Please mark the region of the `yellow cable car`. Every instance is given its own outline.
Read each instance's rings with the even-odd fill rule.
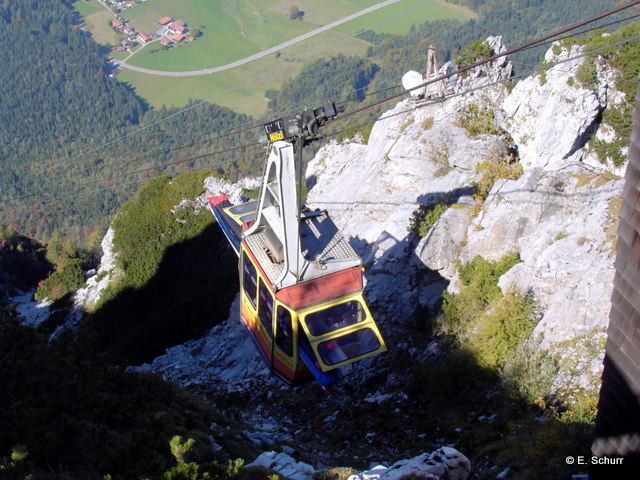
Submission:
[[[233,206],[225,195],[208,198],[211,210],[239,257],[241,301],[241,319],[273,373],[288,384],[297,385],[313,377],[325,388],[340,381],[337,368],[385,351],[384,341],[363,298],[363,282],[361,260],[345,238],[340,233],[326,211],[308,211],[300,206],[296,178],[300,168],[302,147],[326,120],[337,115],[334,105],[269,123],[265,128],[271,139],[282,138],[271,143],[258,200]]]

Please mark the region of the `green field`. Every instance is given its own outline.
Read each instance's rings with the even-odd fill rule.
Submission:
[[[308,61],[321,56],[330,56],[346,52],[361,56],[365,55],[368,43],[340,35],[347,39],[345,43],[335,44],[336,37],[335,33],[327,32],[293,46],[284,51],[277,60],[273,54],[233,69],[213,74],[188,77],[171,77],[145,74],[123,69],[117,78],[134,86],[137,94],[143,97],[153,106],[183,106],[191,99],[203,99],[232,109],[237,112],[258,116],[267,111],[267,100],[264,96],[266,89],[278,90],[284,81],[297,75]],[[326,45],[333,45],[320,52],[313,52],[311,41],[319,41]]]
[[[83,18],[93,13],[101,11],[106,11],[99,2],[95,0],[87,1],[83,0],[79,0],[73,3],[74,8]]]
[[[274,46],[380,2],[380,0],[203,0],[151,0],[123,11],[119,14],[140,32],[151,34],[158,29],[158,19],[167,16],[182,20],[192,29],[199,29],[203,35],[194,42],[183,43],[165,51],[157,42],[147,45],[127,60],[129,64],[150,69],[172,71],[190,71],[224,65]],[[118,78],[129,83],[153,106],[182,106],[190,99],[206,99],[244,113],[259,114],[266,110],[265,89],[279,89],[283,81],[297,74],[305,63],[320,57],[343,53],[363,56],[368,44],[349,37],[359,31],[370,28],[379,33],[406,34],[414,23],[451,17],[463,21],[473,17],[473,12],[460,6],[448,4],[443,0],[403,0],[353,20],[334,29],[283,50],[278,60],[272,55],[231,70],[215,74],[192,77],[166,77],[143,74],[124,69]],[[106,13],[96,0],[88,2],[75,2],[76,9],[87,18],[99,13],[96,7]],[[287,15],[291,5],[296,5],[304,14],[303,20],[290,20]],[[94,38],[106,38],[109,32],[99,32],[99,22],[92,22]]]
[[[189,0],[177,5],[169,0],[155,0],[144,5],[127,10],[126,14],[132,25],[143,23],[136,18],[143,16],[147,18],[151,16],[157,21],[163,12],[175,19],[182,19],[191,28],[199,28],[204,34],[194,42],[180,44],[166,51],[157,46],[144,49],[129,61],[133,65],[153,69],[178,71],[193,70],[223,65],[245,57],[278,44],[315,28],[304,22],[290,20],[285,16],[270,12],[254,12],[254,8],[247,0],[235,3],[215,2],[208,0]],[[166,2],[171,3],[174,9],[180,5],[184,5],[181,13],[171,14],[169,7],[163,10],[159,7]],[[146,10],[154,7],[153,14]]]
[[[352,35],[366,29],[370,29],[378,33],[386,33],[398,35],[404,35],[409,32],[412,25],[432,21],[446,19],[455,19],[461,21],[467,21],[471,15],[457,9],[453,9],[443,3],[427,3],[423,0],[403,0],[350,21],[337,27],[336,30]]]
[[[111,21],[115,18],[113,14],[107,10],[95,0],[91,1],[80,0],[75,2],[73,5],[76,11],[83,17],[86,30],[90,32],[97,43],[105,45],[114,45],[118,43],[121,37],[111,28]]]

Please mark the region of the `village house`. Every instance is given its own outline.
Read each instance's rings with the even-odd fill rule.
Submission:
[[[176,20],[176,21],[170,23],[168,26],[169,31],[174,34],[182,34],[186,33],[187,29],[185,24],[184,22],[180,20]]]
[[[169,46],[173,43],[172,40],[166,37],[162,37],[160,41],[163,46]]]
[[[143,33],[139,33],[137,37],[138,41],[139,41],[144,44],[145,44],[151,40],[151,38],[150,36]]]
[[[182,40],[186,37],[182,34],[179,33],[172,37],[172,40],[176,43],[178,43],[182,41]]]
[[[120,29],[122,29],[124,26],[124,22],[118,19],[114,20],[113,19],[112,24],[113,28]]]
[[[172,18],[168,16],[166,16],[157,21],[159,24],[165,26],[172,22]]]
[[[127,34],[131,34],[135,33],[135,29],[129,25],[127,24],[125,24],[123,28],[123,31]]]

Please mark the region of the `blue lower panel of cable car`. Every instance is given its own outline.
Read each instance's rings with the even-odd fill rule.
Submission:
[[[299,355],[311,373],[320,385],[323,387],[339,383],[340,379],[337,371],[335,370],[324,372],[320,369],[308,339],[303,335],[299,335]]]

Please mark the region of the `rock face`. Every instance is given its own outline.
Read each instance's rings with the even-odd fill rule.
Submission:
[[[596,131],[598,115],[603,105],[595,92],[569,85],[567,79],[573,75],[581,59],[572,59],[579,51],[577,47],[554,56],[549,50],[547,61],[564,62],[548,70],[544,84],[537,75],[521,81],[509,96],[499,87],[446,101],[442,105],[422,107],[412,99],[401,102],[374,126],[368,145],[334,143],[320,150],[307,171],[315,187],[309,193],[310,205],[328,209],[365,260],[369,300],[379,313],[382,327],[392,331],[410,318],[418,305],[434,312],[443,288],[455,291],[460,287],[456,270],[456,261],[469,261],[477,255],[496,260],[509,252],[517,252],[523,260],[500,279],[500,287],[506,290],[512,286],[534,295],[542,317],[533,335],[544,349],[586,335],[601,335],[607,325],[613,274],[614,241],[622,182],[611,175],[600,175],[584,163],[586,139]],[[475,165],[504,148],[503,138],[485,134],[470,139],[456,120],[457,112],[472,102],[494,110],[496,119],[505,119],[502,124],[518,146],[525,173],[516,180],[498,180],[479,212],[473,212],[472,183],[480,178]],[[413,251],[413,238],[406,231],[408,221],[417,206],[444,197],[450,206]],[[491,103],[500,98],[502,108]],[[417,267],[417,258],[428,270]]]
[[[594,122],[603,100],[594,93],[568,85],[567,79],[573,75],[580,61],[571,58],[580,52],[576,48],[556,54],[547,53],[547,60],[564,62],[548,70],[545,83],[537,75],[524,80],[508,95],[504,87],[491,81],[510,72],[510,63],[502,61],[487,74],[472,76],[475,91],[435,104],[409,98],[403,101],[382,116],[374,126],[367,145],[355,141],[329,144],[320,149],[307,168],[308,206],[327,210],[364,262],[366,286],[365,294],[391,350],[421,308],[437,314],[442,291],[459,289],[456,262],[471,260],[477,255],[496,260],[508,252],[517,252],[522,260],[499,280],[502,289],[514,287],[534,294],[542,316],[533,336],[544,347],[605,331],[610,303],[615,228],[622,181],[590,171],[582,162],[585,137],[597,127]],[[242,376],[269,381],[256,355],[233,356],[248,342],[238,321],[232,319],[229,325],[220,325],[203,339],[173,348],[147,367],[183,384],[218,380],[230,389],[243,388]],[[516,142],[525,172],[516,180],[498,180],[481,208],[474,208],[474,182],[480,178],[475,166],[502,153],[509,134]],[[469,136],[458,120],[459,112],[474,102],[492,110],[496,119],[502,119],[508,134]],[[418,206],[443,201],[448,207],[426,236],[420,240],[407,229]],[[212,178],[206,181],[209,194],[224,191],[237,197],[241,188]],[[493,86],[479,90],[475,89],[484,77]],[[354,375],[366,375],[366,361],[363,368],[356,366]],[[504,49],[498,39],[493,39],[496,51]],[[619,98],[608,86],[608,99]],[[384,356],[372,360],[384,363]],[[229,338],[239,342],[235,348]]]
[[[517,144],[522,164],[526,167],[540,167],[546,170],[557,170],[582,161],[595,168],[602,168],[602,164],[592,155],[588,155],[583,148],[586,142],[595,132],[597,136],[603,135],[601,128],[596,133],[600,115],[608,102],[616,103],[620,101],[620,96],[613,87],[613,78],[608,71],[602,71],[596,90],[586,90],[575,80],[577,68],[584,59],[579,57],[584,48],[575,44],[570,50],[557,44],[545,54],[545,62],[556,65],[538,74],[527,78],[518,83],[502,104],[506,117],[505,127]],[[606,96],[601,92],[613,92]],[[623,169],[615,173],[623,173]]]
[[[269,451],[261,454],[251,463],[246,466],[262,466],[277,472],[286,478],[294,480],[307,480],[312,478],[312,474],[316,471],[312,466],[303,462],[298,462],[286,453],[282,452]]]
[[[477,138],[470,142],[463,129],[451,123],[450,118],[455,115],[456,104],[434,105],[416,110],[413,100],[405,100],[384,115],[374,126],[367,146],[356,143],[337,144],[332,143],[320,149],[308,166],[307,175],[308,184],[313,185],[308,194],[307,203],[312,208],[326,209],[363,259],[366,270],[367,301],[385,316],[382,327],[396,328],[411,320],[417,304],[429,301],[428,296],[437,296],[446,287],[446,282],[439,274],[427,272],[413,254],[413,238],[408,231],[409,220],[420,204],[431,203],[446,196],[450,202],[470,202],[472,190],[471,182],[475,175],[475,164],[484,158],[486,151],[502,144],[494,137]],[[419,287],[429,283],[434,292],[426,292]],[[451,166],[443,152],[451,152]]]
[[[77,312],[84,310],[91,309],[99,299],[101,293],[108,285],[111,280],[117,275],[116,266],[116,261],[117,255],[113,248],[113,240],[114,232],[112,228],[109,228],[101,243],[103,254],[101,258],[100,266],[95,275],[88,279],[85,287],[77,291],[74,296],[74,306]]]
[[[607,326],[612,286],[614,244],[622,181],[593,168],[583,146],[589,135],[599,134],[597,117],[604,104],[603,96],[568,84],[580,60],[570,58],[579,52],[575,49],[548,56],[549,61],[565,61],[547,71],[545,83],[537,75],[524,80],[509,94],[500,84],[456,96],[437,104],[409,98],[400,102],[377,121],[366,146],[357,141],[331,142],[320,149],[307,168],[308,206],[326,210],[365,262],[365,295],[390,350],[398,348],[419,361],[438,352],[437,344],[418,348],[406,334],[418,312],[438,313],[442,291],[460,289],[456,263],[480,256],[495,260],[510,252],[517,252],[522,261],[500,278],[499,286],[504,290],[515,287],[534,296],[541,318],[530,340],[541,348],[553,349],[559,342],[577,358],[567,358],[558,382],[591,387],[599,376],[603,348],[594,348]],[[171,348],[151,364],[137,369],[157,372],[181,385],[212,384],[229,391],[246,391],[253,386],[268,385],[271,390],[279,386],[270,376],[237,317],[237,300],[232,307],[229,321],[212,329],[204,338]],[[464,479],[469,472],[468,461],[461,454],[445,449],[375,473],[382,479],[396,480],[395,472],[413,473],[432,478]],[[510,137],[516,142],[524,173],[516,180],[497,180],[481,206],[474,199],[474,183],[481,178],[477,165],[503,155]],[[474,103],[492,111],[497,125],[507,132],[471,136],[460,126],[459,113]],[[447,208],[423,239],[408,229],[418,207],[442,202]],[[362,379],[371,363],[384,370],[387,357],[383,355],[358,363],[348,375]],[[206,182],[209,195],[223,191],[238,199],[240,188],[212,178]],[[466,80],[476,87],[501,75],[499,68],[510,69],[508,62],[501,62],[492,76],[478,75]],[[390,372],[386,385],[394,388],[402,383],[402,372]],[[435,459],[434,454],[447,460],[437,470],[420,470]],[[284,458],[274,454],[263,460],[268,463]],[[617,98],[610,85],[607,99]],[[567,372],[588,371],[589,375],[574,375]]]
[[[533,335],[543,338],[543,347],[597,330],[602,331],[607,324],[613,275],[614,240],[610,233],[617,221],[617,207],[624,180],[615,180],[599,186],[591,175],[575,171],[549,173],[537,168],[528,171],[518,180],[504,182],[493,191],[487,202],[487,214],[474,220],[471,226],[478,232],[470,238],[467,255],[472,253],[494,258],[501,250],[492,250],[492,246],[500,246],[503,252],[510,250],[519,252],[522,261],[500,279],[499,285],[505,291],[513,284],[522,292],[533,291],[538,304],[545,311]],[[591,182],[577,187],[586,177]]]

